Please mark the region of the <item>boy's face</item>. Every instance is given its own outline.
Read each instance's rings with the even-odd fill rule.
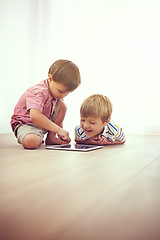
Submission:
[[[88,138],[90,138],[97,135],[102,133],[104,128],[104,126],[106,126],[107,125],[109,121],[108,121],[104,123],[102,121],[100,118],[94,118],[90,117],[84,118],[86,117],[81,116],[80,124],[83,129],[84,130],[87,137]]]
[[[66,87],[62,84],[61,84],[49,79],[48,83],[49,83],[50,90],[52,94],[55,99],[61,99],[68,95],[70,92],[68,91],[66,91]]]

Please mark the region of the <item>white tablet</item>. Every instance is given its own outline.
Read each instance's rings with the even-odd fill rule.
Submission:
[[[73,144],[63,144],[61,145],[54,145],[46,146],[46,149],[55,150],[61,150],[74,151],[78,151],[85,152],[94,150],[102,148],[104,146],[93,145],[89,145]]]

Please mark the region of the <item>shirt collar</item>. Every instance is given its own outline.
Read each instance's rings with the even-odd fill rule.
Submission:
[[[48,84],[48,79],[45,79],[44,81],[47,86],[48,90],[49,98],[51,101],[57,101],[53,96],[50,90],[49,83]]]

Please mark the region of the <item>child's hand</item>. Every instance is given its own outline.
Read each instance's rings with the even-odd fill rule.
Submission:
[[[69,136],[69,132],[65,131],[67,130],[61,129],[57,134],[59,138],[60,139],[66,143],[69,143],[71,140]]]
[[[79,143],[84,144],[99,145],[103,145],[114,144],[105,137],[101,135],[97,135],[99,136],[95,136],[90,138],[86,140],[75,140],[78,145],[78,143],[81,144]]]
[[[104,136],[102,135],[98,135],[97,138],[97,145],[110,145],[121,144],[124,142],[116,141],[112,141],[108,139]]]
[[[60,136],[58,136],[61,141],[60,145],[61,144],[67,144],[71,142],[71,139],[70,138],[66,139],[64,139]]]
[[[98,145],[97,138],[98,137],[91,137],[91,138],[84,140],[76,140],[75,138],[75,142],[78,144],[82,144],[91,145]]]
[[[106,137],[102,135],[98,135],[97,138],[97,145],[105,145],[110,144],[110,142]]]

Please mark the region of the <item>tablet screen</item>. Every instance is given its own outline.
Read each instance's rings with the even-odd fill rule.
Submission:
[[[60,150],[75,151],[83,151],[83,152],[99,149],[103,147],[103,146],[92,145],[88,145],[74,144],[64,144],[62,145],[54,145],[46,146],[47,149],[56,150]]]

